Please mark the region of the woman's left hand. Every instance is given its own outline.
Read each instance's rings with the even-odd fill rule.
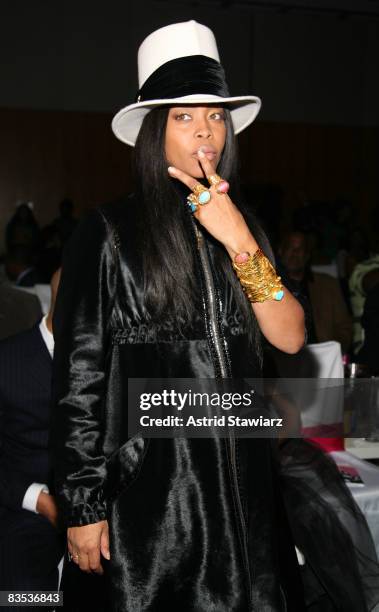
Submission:
[[[247,225],[243,216],[227,194],[217,193],[215,186],[210,186],[208,190],[211,194],[211,199],[207,204],[198,206],[197,211],[193,213],[195,217],[213,237],[220,241],[225,247],[232,258],[238,253],[247,251],[253,253],[257,250],[258,246]],[[168,168],[169,175],[179,180],[192,190],[199,182],[197,179],[172,166]],[[211,175],[216,173],[216,171],[204,153],[199,149],[198,156],[199,162],[207,178]]]

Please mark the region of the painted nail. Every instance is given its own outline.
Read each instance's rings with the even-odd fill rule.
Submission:
[[[199,157],[203,158],[205,157],[205,153],[201,150],[203,149],[199,149],[198,152]]]
[[[249,257],[250,256],[248,252],[241,252],[243,253],[238,253],[235,257],[234,262],[240,264],[245,263],[248,261]]]

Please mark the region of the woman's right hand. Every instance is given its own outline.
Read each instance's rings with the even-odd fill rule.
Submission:
[[[72,560],[79,565],[80,569],[88,573],[94,572],[98,574],[103,574],[103,568],[101,564],[101,555],[108,560],[110,559],[108,522],[105,520],[99,522],[77,527],[72,527],[68,528],[67,532],[68,550],[72,557]]]

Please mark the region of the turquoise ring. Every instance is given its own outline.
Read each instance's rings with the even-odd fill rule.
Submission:
[[[191,212],[192,213],[196,212],[198,206],[197,205],[197,204],[189,199],[187,199],[187,203]]]
[[[198,201],[200,205],[206,205],[211,199],[211,195],[210,191],[206,190],[203,190],[197,197]]]
[[[208,204],[211,199],[211,192],[205,187],[202,184],[198,183],[193,187],[193,192],[194,193],[189,196],[192,201],[195,199],[196,203],[197,203],[202,206]]]

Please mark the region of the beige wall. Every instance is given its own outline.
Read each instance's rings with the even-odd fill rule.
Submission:
[[[16,203],[23,200],[30,200],[34,202],[34,208],[37,219],[41,225],[48,224],[57,214],[59,201],[66,197],[73,198],[78,214],[90,207],[114,198],[125,192],[130,185],[130,169],[129,150],[115,139],[110,129],[110,118],[107,114],[8,110],[0,110],[0,240],[3,247],[4,226],[13,212]]]

